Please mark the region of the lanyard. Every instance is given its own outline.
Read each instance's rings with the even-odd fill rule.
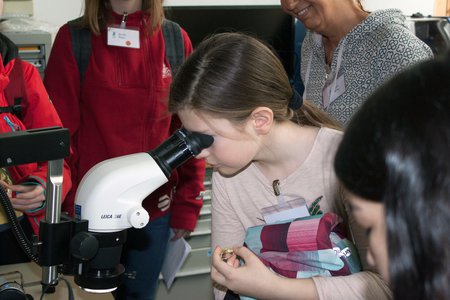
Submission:
[[[126,13],[125,11],[123,14],[122,20],[120,26],[120,28],[124,28],[122,29],[126,28],[126,23],[128,15],[127,11]]]
[[[303,100],[307,100],[307,90],[309,79],[310,72],[313,54],[313,52],[311,52],[311,54],[309,58],[307,69],[305,76],[304,84],[305,88],[303,95]],[[321,35],[314,33],[313,34],[313,39],[315,44],[319,44],[321,41]]]
[[[340,67],[341,67],[344,47],[345,45],[346,40],[345,37],[342,41],[341,39],[340,45],[338,45],[339,49],[335,71],[333,80],[331,84],[329,99],[329,103],[323,103],[325,108],[326,107],[334,100],[335,100],[336,90],[337,79]],[[309,80],[309,76],[311,69],[312,59],[313,55],[311,52],[311,55],[309,59],[307,70],[305,76],[305,91],[303,97],[304,100],[306,100],[307,95],[307,88]],[[314,33],[314,41],[317,45],[318,44],[322,42],[322,36],[318,34]]]

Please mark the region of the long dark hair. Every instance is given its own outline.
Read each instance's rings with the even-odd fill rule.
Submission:
[[[346,188],[357,195],[370,200],[383,203],[385,207],[388,245],[390,282],[394,292],[395,299],[450,299],[450,127],[450,52],[447,58],[424,62],[405,71],[377,90],[363,105],[351,121],[336,154],[335,167],[338,177]]]
[[[220,33],[212,36],[201,43],[194,52],[182,66],[173,80],[170,93],[169,110],[175,112],[185,108],[197,110],[215,116],[219,116],[236,123],[245,122],[254,109],[261,106],[269,107],[273,112],[275,121],[292,120],[302,125],[307,125],[319,127],[325,126],[339,129],[339,125],[323,112],[308,102],[303,103],[302,107],[296,110],[289,108],[289,104],[293,98],[293,91],[286,72],[281,62],[275,53],[266,44],[251,36],[240,33]]]

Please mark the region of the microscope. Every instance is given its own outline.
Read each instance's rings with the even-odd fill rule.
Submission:
[[[142,206],[142,201],[155,190],[166,182],[173,170],[198,154],[213,143],[213,137],[201,133],[189,132],[183,128],[176,131],[158,147],[148,152],[132,154],[105,160],[92,167],[83,178],[76,193],[75,206],[75,218],[71,219],[61,214],[61,205],[63,162],[70,152],[68,130],[60,127],[48,128],[0,134],[0,167],[4,167],[39,161],[48,161],[48,168],[46,198],[46,218],[40,222],[39,240],[29,241],[20,234],[20,229],[10,214],[15,214],[11,206],[5,209],[16,235],[24,251],[42,267],[42,290],[54,289],[58,282],[59,274],[73,275],[76,284],[86,291],[94,293],[105,293],[113,291],[120,285],[124,274],[124,268],[120,263],[122,247],[125,242],[128,228],[142,228],[149,222],[149,214]],[[5,194],[3,189],[0,193],[2,203],[5,207]]]

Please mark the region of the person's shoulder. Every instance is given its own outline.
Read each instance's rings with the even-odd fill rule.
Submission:
[[[360,24],[352,33],[352,41],[363,44],[372,49],[369,53],[374,57],[385,56],[387,51],[402,52],[406,48],[412,50],[409,56],[410,60],[414,61],[421,59],[432,57],[431,49],[422,41],[411,32],[406,23],[406,18],[399,9],[385,9],[375,11],[370,14],[365,21]]]
[[[13,69],[15,69],[20,68],[21,70],[22,77],[25,81],[36,80],[40,81],[42,80],[38,70],[37,69],[34,65],[27,61],[22,59],[21,58],[17,56],[10,60],[5,64],[3,64],[3,61],[0,55],[0,61],[3,65],[2,72],[10,78],[11,74],[12,71],[13,73]],[[15,74],[19,74],[21,73],[17,73]]]
[[[166,26],[170,25],[175,27],[179,27],[183,38],[189,38],[189,36],[187,32],[183,27],[182,25],[175,21],[165,18],[167,19],[164,19],[162,24],[160,28],[161,31],[163,27]]]
[[[406,18],[399,9],[385,9],[383,10],[378,10],[371,12],[367,18],[353,29],[351,36],[356,39],[363,39],[367,41],[378,40],[396,39],[399,34],[403,35],[409,31],[408,27],[406,25]]]
[[[320,129],[316,139],[317,140],[316,142],[324,147],[329,147],[331,146],[333,148],[337,147],[341,140],[343,136],[343,132],[342,131],[326,127],[325,127],[320,128]]]
[[[308,157],[303,166],[309,169],[316,170],[319,165],[325,168],[329,168],[332,164],[336,151],[342,139],[343,134],[341,131],[333,129],[326,127],[321,127],[318,132],[315,140],[314,145]]]
[[[52,47],[52,51],[53,49],[54,48],[58,48],[58,45],[63,44],[69,43],[71,39],[70,30],[68,23],[66,23],[59,27],[59,28],[54,39],[54,41]]]
[[[188,32],[184,29],[182,25],[176,22],[169,19],[165,19],[164,22],[168,22],[173,23],[173,25],[178,27],[180,28],[181,36],[183,43],[185,53],[184,53],[186,57],[192,53],[193,49],[192,43]],[[160,28],[162,35],[162,25]]]
[[[184,54],[188,55],[192,53],[193,49],[192,41],[191,40],[189,34],[183,27],[181,24],[175,23],[178,24],[180,27],[181,31],[184,45],[185,51],[186,53]]]
[[[319,136],[321,136],[327,138],[342,138],[343,134],[343,131],[341,130],[331,128],[327,127],[321,127],[319,131]]]
[[[29,62],[24,60],[16,60],[15,63],[22,63],[23,70],[25,78],[26,77],[33,77],[41,79],[39,72],[35,66]]]
[[[368,36],[380,41],[387,40],[385,41],[396,40],[399,42],[406,39],[407,40],[413,39],[419,41],[410,30],[407,25],[406,21],[406,17],[400,10],[396,9],[385,9],[372,12],[366,20],[365,23],[365,33],[366,31]],[[401,38],[399,41],[399,36]]]
[[[193,49],[192,43],[188,33],[184,28],[180,26],[182,34],[184,46],[188,53],[191,53]]]
[[[52,52],[54,57],[56,52],[57,53],[61,55],[68,55],[72,50],[71,46],[72,44],[72,39],[70,31],[70,27],[68,23],[65,23],[59,28],[52,46]]]

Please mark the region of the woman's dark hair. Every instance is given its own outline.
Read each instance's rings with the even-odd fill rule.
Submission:
[[[182,109],[193,109],[214,116],[225,118],[237,124],[246,120],[254,109],[261,106],[269,107],[273,112],[275,121],[292,120],[302,125],[307,125],[319,127],[324,126],[335,128],[339,128],[338,124],[327,115],[308,102],[303,103],[302,107],[295,111],[288,106],[293,96],[293,90],[286,72],[281,62],[277,56],[267,45],[255,38],[241,33],[220,33],[212,36],[200,43],[194,52],[180,68],[172,83],[170,94],[169,111],[176,112]]]
[[[335,168],[337,175],[345,187],[354,194],[369,200],[383,203],[385,208],[388,245],[390,282],[396,299],[450,299],[450,233],[449,229],[450,215],[450,52],[447,57],[421,63],[400,74],[376,91],[363,105],[350,122],[337,152],[335,160]]]

